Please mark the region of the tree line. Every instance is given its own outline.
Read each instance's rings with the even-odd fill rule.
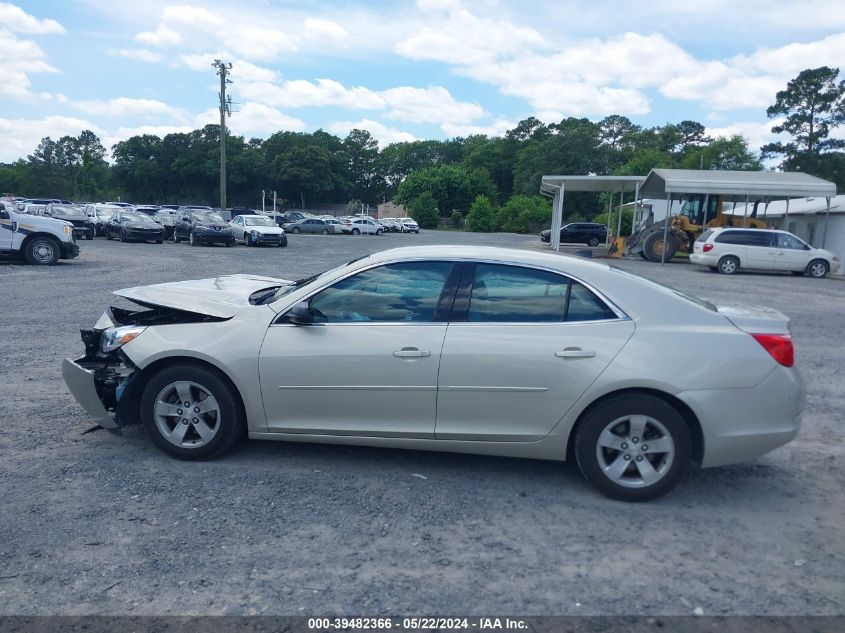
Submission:
[[[549,201],[537,195],[542,174],[645,174],[654,167],[756,170],[764,168],[760,159],[780,158],[782,169],[807,171],[845,187],[845,141],[830,137],[831,131],[845,121],[845,82],[838,80],[839,68],[822,67],[803,71],[780,92],[766,114],[781,121],[772,131],[789,137],[787,142],[770,143],[756,152],[741,135],[710,139],[703,124],[689,120],[645,128],[618,114],[596,121],[571,116],[551,125],[529,116],[500,137],[476,136],[394,143],[382,148],[367,130],[354,129],[344,139],[326,132],[278,132],[263,140],[227,134],[228,203],[232,206],[258,207],[261,190],[276,190],[285,207],[302,208],[323,202],[360,202],[373,205],[389,199],[406,205],[424,226],[436,225],[440,218],[450,218],[459,227],[465,218],[469,229],[530,231],[549,222]],[[118,197],[140,203],[215,204],[219,197],[219,125],[208,125],[201,129],[159,137],[145,133],[114,144],[110,162],[99,138],[89,131],[55,140],[44,138],[30,156],[0,166],[0,190],[33,196],[96,200]],[[591,219],[601,212],[603,200],[598,194],[580,193],[567,198],[576,219]]]

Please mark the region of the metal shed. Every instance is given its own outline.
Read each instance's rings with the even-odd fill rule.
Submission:
[[[625,192],[635,192],[635,199],[639,198],[639,187],[645,178],[641,176],[607,176],[585,175],[548,175],[542,177],[540,189],[541,193],[553,198],[553,210],[550,243],[551,249],[560,250],[560,230],[562,225],[564,196],[566,191],[591,192],[600,192],[619,193],[621,198]],[[621,213],[618,221],[621,225]]]

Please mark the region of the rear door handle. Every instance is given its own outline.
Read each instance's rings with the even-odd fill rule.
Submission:
[[[596,356],[595,352],[590,350],[584,350],[580,348],[568,347],[561,351],[556,352],[554,356],[561,358],[591,358]]]
[[[394,357],[403,358],[416,358],[429,357],[431,352],[417,349],[418,348],[402,348],[401,350],[392,352]]]

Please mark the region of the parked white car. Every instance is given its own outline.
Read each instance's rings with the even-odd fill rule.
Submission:
[[[74,235],[72,223],[42,215],[20,213],[11,205],[0,203],[0,253],[23,256],[30,264],[53,265],[60,259],[70,259],[78,256],[79,250]]]
[[[100,236],[105,235],[105,227],[108,222],[115,213],[124,208],[118,206],[95,203],[96,204],[89,204],[85,206],[85,212],[87,216],[94,225],[96,234]]]
[[[829,273],[838,271],[841,264],[838,257],[830,251],[814,248],[793,234],[780,230],[741,228],[717,228],[705,231],[696,241],[690,259],[692,263],[706,266],[723,274],[734,274],[741,269],[784,271],[788,271],[795,275],[807,275],[821,279]]]
[[[281,247],[287,246],[287,237],[284,230],[276,224],[273,219],[263,215],[237,215],[229,223],[235,236],[235,240],[243,242],[246,246],[258,246],[264,244],[268,244]]]
[[[365,234],[382,235],[386,230],[379,224],[370,218],[366,218],[354,216],[345,221],[341,227],[343,234],[350,234],[354,235]]]
[[[419,233],[420,231],[419,226],[417,222],[411,218],[401,218],[400,221],[402,229],[402,232],[410,232]]]
[[[787,316],[766,308],[716,306],[599,262],[523,250],[462,246],[431,246],[387,250],[296,282],[252,275],[236,275],[123,289],[114,293],[140,305],[136,311],[112,307],[91,329],[82,331],[86,354],[63,363],[63,375],[70,392],[98,423],[109,430],[140,421],[158,447],[181,459],[207,459],[229,450],[245,433],[255,439],[364,445],[559,460],[574,456],[586,478],[606,495],[623,500],[647,500],[667,492],[679,481],[692,460],[707,467],[753,460],[795,438],[805,403],[803,382],[795,366]],[[690,364],[688,358],[666,352],[688,348],[691,340],[707,353],[707,363]]]

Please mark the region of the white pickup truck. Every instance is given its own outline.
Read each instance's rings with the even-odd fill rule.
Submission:
[[[60,259],[69,259],[79,256],[79,247],[75,242],[72,223],[43,216],[18,213],[11,205],[0,202],[0,254],[22,256],[31,264],[50,265],[54,264]]]

